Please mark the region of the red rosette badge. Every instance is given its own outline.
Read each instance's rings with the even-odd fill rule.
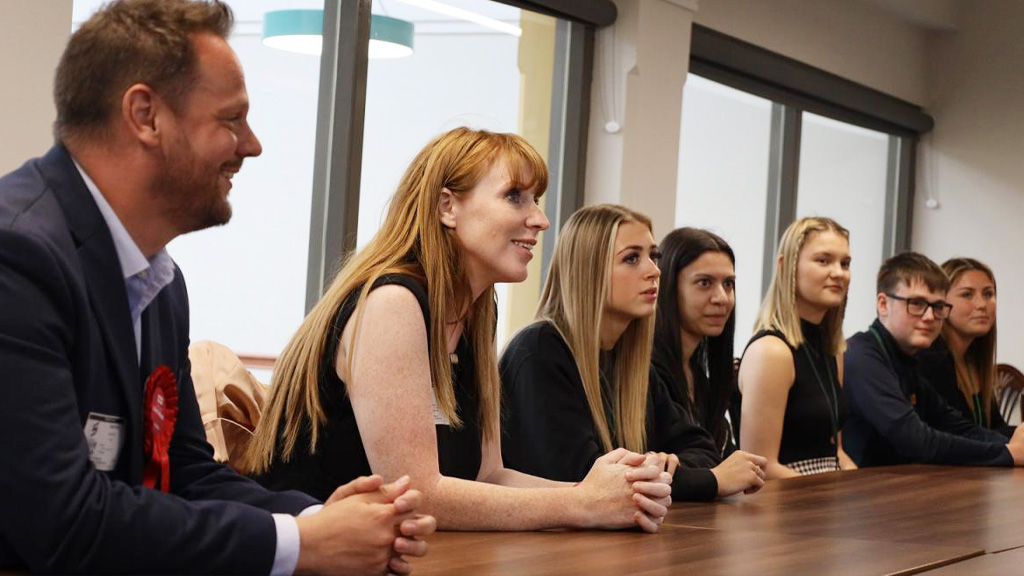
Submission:
[[[176,379],[172,371],[165,365],[159,365],[148,378],[145,385],[143,422],[144,430],[144,451],[146,460],[143,472],[143,485],[150,488],[157,488],[168,493],[170,476],[169,461],[169,450],[178,412],[178,396]]]

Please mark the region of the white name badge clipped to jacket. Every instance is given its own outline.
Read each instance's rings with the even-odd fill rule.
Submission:
[[[97,470],[108,472],[116,468],[124,437],[123,431],[124,419],[120,417],[90,412],[84,427],[84,433],[88,444],[90,460]]]
[[[450,421],[439,408],[436,395],[436,392],[431,385],[431,389],[433,416],[435,425],[450,426]]]

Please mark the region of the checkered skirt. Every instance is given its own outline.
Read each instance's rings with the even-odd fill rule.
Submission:
[[[814,458],[788,463],[785,465],[802,475],[809,475],[829,472],[840,471],[838,457],[834,456],[827,456],[829,457]]]

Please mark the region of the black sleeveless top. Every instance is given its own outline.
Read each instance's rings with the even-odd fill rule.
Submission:
[[[778,457],[779,462],[786,465],[809,460],[838,457],[837,445],[834,441],[834,434],[841,429],[846,416],[846,408],[842,392],[839,386],[836,359],[828,355],[824,337],[819,326],[801,319],[801,326],[804,342],[799,348],[790,347],[793,356],[795,371],[795,379],[788,393]],[[775,336],[786,342],[781,333],[774,330],[762,330],[754,335],[747,346],[764,336]]]
[[[342,333],[356,306],[360,289],[356,289],[344,302],[335,316],[323,358],[319,390],[320,401],[326,416],[326,422],[322,425],[315,454],[309,454],[309,431],[303,432],[289,461],[283,463],[277,456],[267,473],[254,477],[265,487],[276,490],[297,489],[325,501],[338,486],[360,476],[372,474],[344,382],[338,378],[335,367],[336,356]],[[464,336],[459,342],[456,351],[458,362],[452,365],[454,390],[462,425],[457,431],[444,424],[436,424],[440,474],[466,479],[477,479],[481,462],[481,437],[474,355],[470,344]],[[426,287],[412,276],[393,274],[383,276],[374,283],[373,288],[393,284],[408,288],[417,297],[429,335],[430,317]]]

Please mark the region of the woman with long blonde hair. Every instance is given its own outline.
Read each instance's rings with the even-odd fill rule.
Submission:
[[[600,458],[577,489],[504,468],[500,450],[500,392],[495,349],[495,283],[524,281],[537,237],[549,224],[536,202],[548,184],[546,167],[538,152],[519,136],[459,128],[435,138],[415,157],[392,199],[384,224],[367,246],[349,259],[286,348],[275,369],[266,410],[248,449],[245,465],[250,473],[267,486],[298,489],[325,499],[337,485],[373,472],[391,480],[407,473],[424,498],[423,511],[436,517],[439,529],[522,530],[561,527],[621,528],[636,524],[653,532],[670,504],[668,478],[638,454],[617,451]]]
[[[841,447],[841,431],[846,409],[841,388],[842,380],[841,360],[845,345],[842,327],[850,275],[849,232],[832,219],[822,217],[801,218],[788,227],[780,242],[771,284],[762,304],[753,336],[742,357],[738,383],[742,398],[739,426],[740,447],[767,457],[769,479],[857,468]]]
[[[689,419],[681,407],[672,401],[664,383],[651,375],[652,338],[660,272],[649,218],[619,205],[598,205],[577,210],[560,233],[535,323],[521,331],[507,346],[499,366],[506,403],[503,424],[503,456],[509,464],[531,474],[564,481],[579,481],[602,453],[617,446],[638,452],[651,450],[650,457],[673,475],[673,498],[696,500],[755,490],[761,486],[764,459],[738,451],[724,463],[710,435]]]
[[[929,349],[918,354],[918,366],[928,382],[950,405],[975,424],[997,431],[1009,438],[1013,436],[1016,427],[1006,423],[1000,414],[994,392],[996,377],[996,314],[997,294],[994,274],[988,266],[973,258],[951,258],[941,265],[949,279],[950,285],[945,298],[953,306],[942,328],[942,334]]]

